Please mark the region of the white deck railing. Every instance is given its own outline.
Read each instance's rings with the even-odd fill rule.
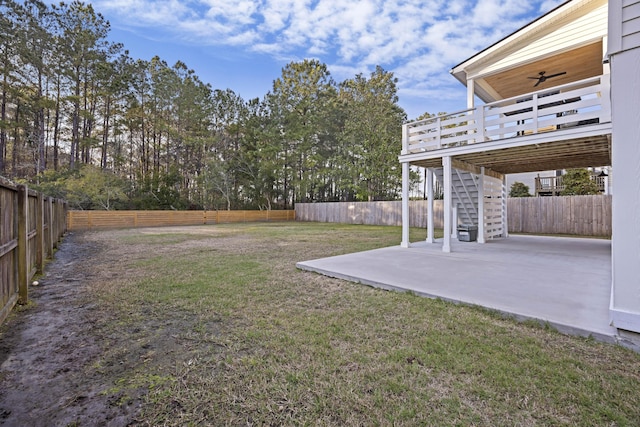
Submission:
[[[454,113],[408,123],[403,126],[403,140],[402,155],[525,136],[547,132],[559,131],[576,127],[611,122],[609,75],[603,75],[499,101]]]

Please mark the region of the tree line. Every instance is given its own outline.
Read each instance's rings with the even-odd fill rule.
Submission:
[[[359,74],[340,83],[333,80],[326,65],[317,60],[294,61],[285,66],[267,94],[260,98],[246,100],[230,89],[213,89],[182,62],[170,65],[158,57],[146,60],[132,58],[123,44],[109,41],[110,23],[89,4],[78,1],[48,5],[37,0],[0,1],[0,70],[1,74],[0,147],[0,175],[25,182],[55,196],[67,198],[76,209],[261,209],[292,208],[296,202],[380,200],[397,199],[402,181],[397,157],[401,146],[401,127],[407,115],[398,105],[396,78],[379,66],[368,75]]]

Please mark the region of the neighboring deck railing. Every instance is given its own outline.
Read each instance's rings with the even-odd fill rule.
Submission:
[[[535,177],[535,195],[537,196],[541,195],[548,196],[560,196],[565,188],[563,176],[541,177]],[[591,175],[591,179],[595,182],[598,188],[601,193],[606,193],[607,180],[607,176]]]
[[[586,125],[611,122],[609,75],[603,75],[499,101],[454,113],[408,123],[403,126],[403,140],[402,155],[486,142],[578,127]]]

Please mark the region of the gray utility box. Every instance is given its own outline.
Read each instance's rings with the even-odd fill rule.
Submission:
[[[471,242],[476,241],[477,239],[478,227],[474,225],[468,224],[460,224],[457,228],[457,237],[458,241]]]

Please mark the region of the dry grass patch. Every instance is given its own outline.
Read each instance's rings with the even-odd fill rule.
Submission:
[[[100,330],[110,338],[100,366],[123,360],[130,364],[127,375],[116,381],[111,393],[122,396],[143,389],[145,397],[140,423],[152,425],[388,425],[640,425],[640,356],[628,350],[556,333],[537,326],[515,323],[483,310],[402,294],[382,291],[296,270],[295,263],[304,260],[399,244],[399,228],[306,223],[275,223],[89,233],[86,237],[102,244],[102,252],[93,259],[101,273],[92,290],[104,314]],[[412,230],[412,241],[424,239],[424,230]]]

